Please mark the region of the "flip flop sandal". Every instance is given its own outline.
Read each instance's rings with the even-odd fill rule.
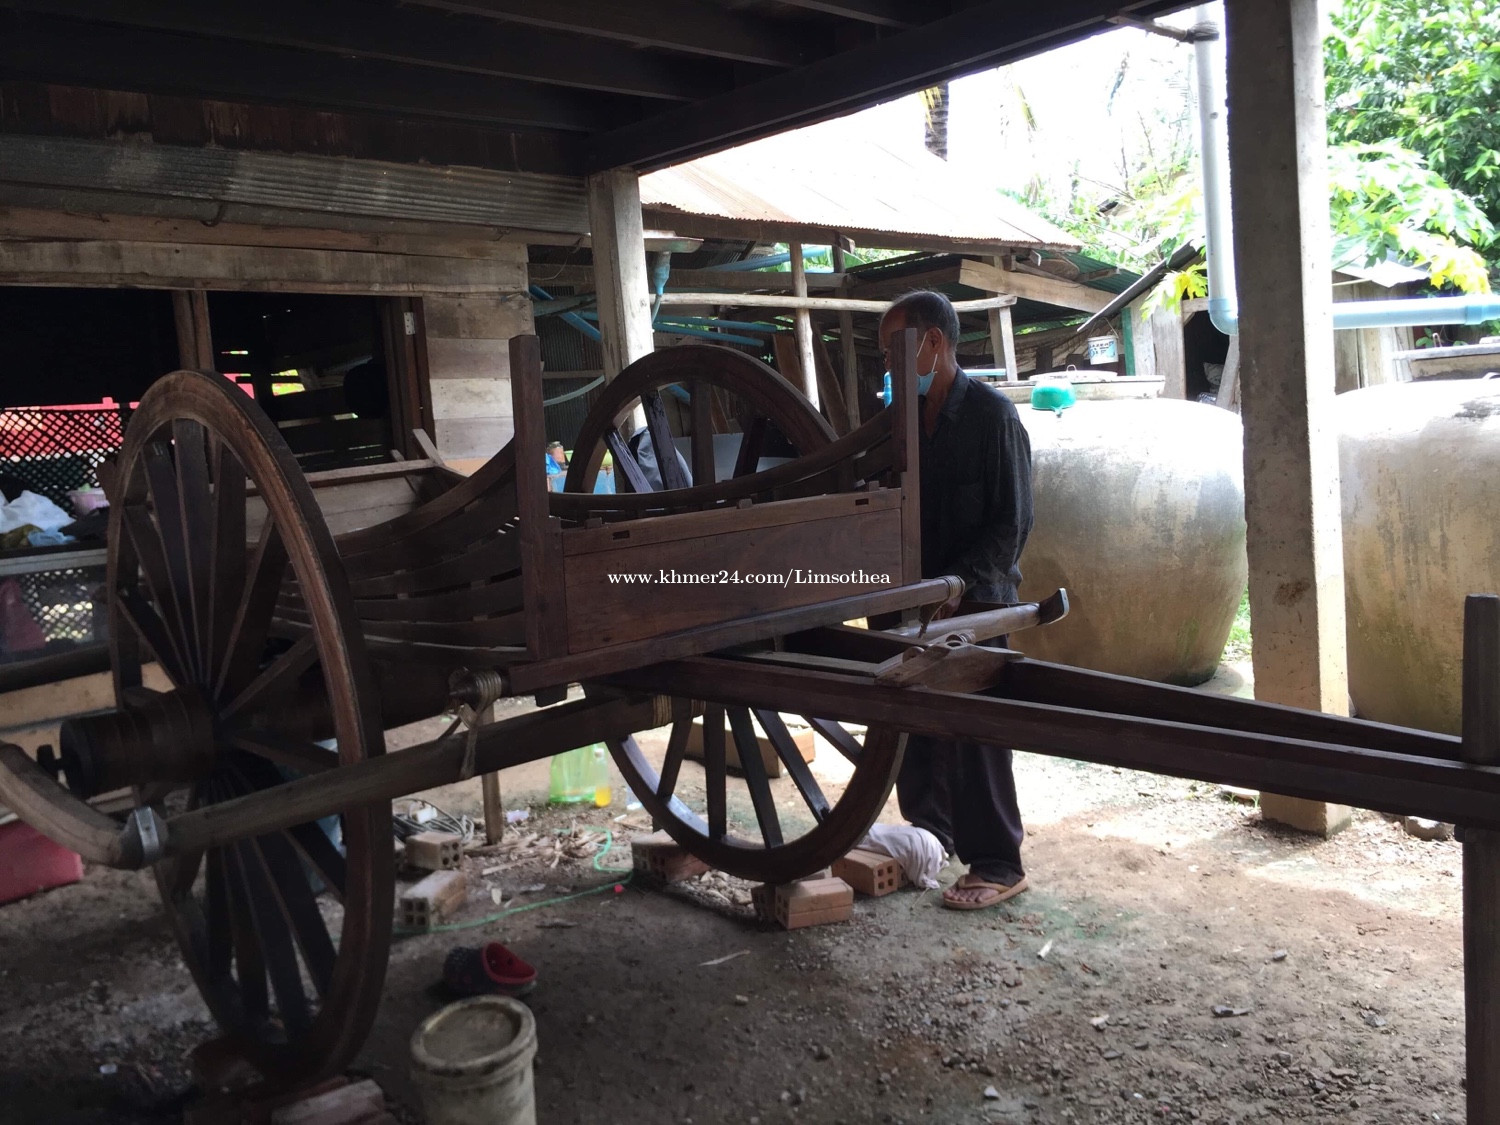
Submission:
[[[990,908],[1006,901],[1027,889],[1029,885],[1024,875],[1016,883],[1009,885],[983,880],[970,875],[965,875],[954,885],[953,890],[995,891],[994,897],[984,897],[974,901],[958,901],[950,899],[945,892],[941,904],[946,908],[956,910],[977,910]]]
[[[458,947],[451,950],[445,958],[443,976],[444,982],[451,991],[461,996],[497,994],[519,997],[531,991],[536,984],[537,970],[500,943],[492,942],[482,947]]]

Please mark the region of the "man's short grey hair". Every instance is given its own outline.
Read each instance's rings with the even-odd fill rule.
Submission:
[[[906,326],[924,333],[933,328],[937,328],[952,347],[957,347],[960,336],[959,318],[949,298],[942,293],[930,290],[916,290],[903,295],[892,303],[889,312],[903,312]]]

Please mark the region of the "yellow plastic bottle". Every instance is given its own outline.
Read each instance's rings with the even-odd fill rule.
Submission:
[[[610,781],[608,755],[605,747],[601,744],[596,744],[592,747],[595,783],[594,796],[594,806],[601,808],[609,806],[613,797]]]

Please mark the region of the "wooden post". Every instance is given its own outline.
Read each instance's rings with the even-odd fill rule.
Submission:
[[[1465,827],[1462,831],[1466,1048],[1467,1121],[1472,1125],[1500,1120],[1500,991],[1500,833]],[[1500,597],[1472,595],[1465,601],[1462,712],[1462,753],[1469,763],[1492,766],[1500,762]]]
[[[1129,354],[1132,362],[1134,376],[1138,378],[1155,378],[1158,374],[1156,360],[1155,342],[1149,318],[1143,315],[1144,304],[1150,298],[1143,296],[1138,298],[1128,306],[1123,315],[1130,327],[1129,340]]]
[[[843,378],[843,393],[851,427],[856,429],[860,423],[858,359],[854,338],[853,313],[846,310],[838,313],[838,321],[842,356]],[[831,259],[834,272],[842,277],[847,269],[843,248],[836,233],[831,249]],[[838,292],[840,296],[848,296],[848,286],[841,282]]]
[[[499,771],[481,774],[481,785],[486,842],[492,845],[500,842],[503,837],[505,828],[505,814],[499,781]],[[487,725],[494,722],[494,705],[492,703],[481,711],[478,720],[481,725]]]
[[[1004,369],[1006,381],[1014,381],[1018,379],[1016,354],[1015,349],[1012,311],[1010,307],[1002,307],[988,311],[994,366]]]
[[[810,310],[804,306],[794,310],[794,325],[798,356],[802,374],[802,390],[816,409],[820,407],[820,398],[818,392]],[[791,242],[790,246],[793,289],[795,297],[806,299],[808,292],[802,247],[801,243]]]
[[[1181,399],[1186,398],[1186,375],[1184,341],[1184,322],[1181,313],[1159,308],[1147,319],[1146,324],[1150,331],[1155,373],[1163,379],[1162,397]]]
[[[987,310],[994,367],[1003,368],[1007,382],[1018,380],[1012,312],[1010,306]],[[1003,258],[994,257],[988,260],[997,272],[1004,269]]]
[[[526,644],[532,659],[538,660],[567,651],[562,569],[560,520],[550,515],[545,464],[546,448],[539,337],[532,335],[519,335],[509,341],[512,404],[514,421],[515,476],[523,593],[526,611]]]
[[[216,371],[217,365],[213,347],[206,292],[199,290],[172,290],[175,325],[179,349],[179,362],[184,369],[203,371]]]
[[[638,178],[632,169],[614,169],[588,176],[587,188],[594,272],[605,378],[612,379],[620,370],[653,350],[649,276],[647,270]]]
[[[1232,410],[1238,398],[1238,386],[1240,362],[1240,337],[1236,335],[1230,337],[1226,360],[1223,366],[1220,383],[1216,397],[1216,405],[1222,408]]]
[[[1235,243],[1241,306],[1240,384],[1244,427],[1245,489],[1256,698],[1328,713],[1348,713],[1338,449],[1331,416],[1333,401],[1333,344],[1324,72],[1318,0],[1227,0],[1228,115]],[[1262,798],[1262,815],[1325,836],[1347,826],[1350,812],[1345,807],[1269,795]],[[1294,269],[1265,250],[1268,245],[1295,249]]]

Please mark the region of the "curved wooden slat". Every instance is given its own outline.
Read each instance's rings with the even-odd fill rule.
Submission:
[[[338,536],[335,541],[341,556],[348,558],[372,551],[378,552],[403,539],[420,535],[433,526],[504,486],[505,482],[514,478],[514,442],[509,442],[466,480],[412,511],[385,522]]]
[[[470,506],[447,516],[417,535],[402,537],[356,555],[344,557],[345,569],[352,580],[417,566],[436,558],[466,550],[473,543],[511,523],[517,517],[517,498],[513,487],[499,487]]]
[[[350,583],[356,599],[444,591],[474,582],[505,578],[518,572],[521,564],[519,537],[513,529],[508,529],[477,544],[462,555],[406,570],[375,574],[362,578],[352,578]]]

